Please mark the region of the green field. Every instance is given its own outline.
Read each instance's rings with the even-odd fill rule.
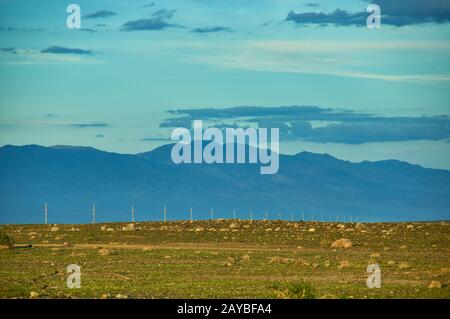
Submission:
[[[0,298],[30,298],[32,292],[34,297],[43,298],[299,298],[294,289],[307,287],[311,289],[309,297],[322,298],[450,298],[450,223],[368,223],[364,224],[307,222],[216,220],[212,221],[147,222],[135,223],[129,228],[127,223],[116,223],[85,225],[4,225],[0,228],[15,241],[15,248],[4,246],[0,251]],[[66,285],[67,273],[66,268],[70,263],[81,266],[81,288],[68,289]],[[381,268],[381,288],[369,289],[366,284],[368,264],[378,263]],[[331,248],[333,241],[346,237],[353,243],[351,248]],[[439,281],[440,288],[429,288],[431,281]],[[17,247],[31,243],[29,248]]]

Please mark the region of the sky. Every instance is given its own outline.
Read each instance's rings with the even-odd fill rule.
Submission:
[[[127,153],[145,152],[170,141],[170,132],[177,126],[189,127],[194,119],[201,119],[211,126],[279,127],[282,153],[293,154],[303,151],[326,153],[351,161],[398,159],[434,168],[450,169],[450,2],[437,0],[318,1],[284,0],[206,0],[124,1],[114,0],[64,1],[0,0],[0,145],[85,145],[112,152]],[[381,29],[370,29],[366,27],[367,5],[374,2],[381,8]],[[73,2],[81,7],[81,29],[68,29],[66,7]]]

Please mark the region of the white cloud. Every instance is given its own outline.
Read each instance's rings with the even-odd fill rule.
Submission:
[[[228,46],[223,44],[205,44],[192,53],[184,55],[186,59],[192,63],[199,63],[231,69],[254,71],[316,74],[387,81],[406,82],[435,82],[450,81],[450,73],[427,73],[415,72],[411,66],[416,67],[418,55],[414,55],[411,51],[426,52],[429,60],[439,55],[446,56],[450,53],[450,43],[401,41],[393,42],[345,42],[311,41],[306,42],[294,41],[270,41],[250,41],[232,44]],[[187,43],[192,48],[193,44]],[[394,74],[391,70],[397,70]]]

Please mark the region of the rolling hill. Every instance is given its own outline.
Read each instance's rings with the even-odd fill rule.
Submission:
[[[358,216],[365,219],[385,221],[396,220],[433,220],[450,218],[450,171],[425,168],[396,160],[354,163],[337,159],[329,155],[304,152],[293,155],[280,155],[280,169],[276,175],[260,175],[260,164],[189,164],[175,165],[170,158],[171,145],[162,146],[146,153],[131,155],[106,152],[89,147],[60,146],[44,147],[36,145],[18,146],[8,145],[0,148],[0,223],[41,223],[43,219],[43,203],[49,202],[49,223],[85,223],[90,221],[90,206],[96,203],[97,221],[125,221],[130,219],[130,206],[134,203],[137,220],[162,220],[163,205],[167,205],[168,219],[188,219],[190,206],[196,219],[208,219],[210,208],[214,209],[214,217],[231,217],[231,212],[236,209],[238,218],[249,218],[249,211],[253,210],[253,218],[263,218],[267,208],[270,218],[289,218],[293,212],[298,220],[304,212],[306,219],[319,218],[336,220],[336,216]]]

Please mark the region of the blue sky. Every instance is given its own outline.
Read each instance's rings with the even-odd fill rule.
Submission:
[[[71,30],[66,27],[68,1],[0,0],[0,144],[89,145],[100,149],[124,153],[143,152],[168,142],[173,123],[187,123],[194,118],[203,119],[212,125],[232,124],[280,127],[282,153],[295,153],[305,150],[330,154],[353,161],[394,158],[431,167],[450,169],[450,118],[450,6],[441,1],[396,1],[397,6],[386,0],[378,0],[382,14],[382,29],[370,30],[363,25],[368,1],[301,1],[279,0],[239,1],[235,0],[97,1],[72,1],[81,6],[82,30]]]

